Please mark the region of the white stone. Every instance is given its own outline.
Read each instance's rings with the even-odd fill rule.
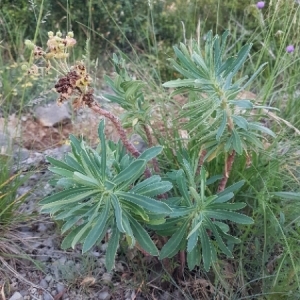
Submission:
[[[11,300],[23,300],[24,299],[22,295],[18,292],[16,292],[8,299]]]

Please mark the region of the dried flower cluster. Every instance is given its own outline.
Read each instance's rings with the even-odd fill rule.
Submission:
[[[68,48],[72,47],[76,44],[76,40],[72,37],[74,36],[73,32],[69,32],[65,38],[61,38],[62,35],[61,32],[57,32],[56,35],[51,31],[47,33],[49,38],[47,43],[48,49],[48,51],[45,56],[46,59],[56,58],[57,59],[63,59],[69,57]]]
[[[51,60],[55,61],[55,68],[60,71],[63,75],[59,80],[55,86],[56,91],[60,94],[58,101],[59,105],[64,101],[71,99],[73,100],[72,106],[76,109],[85,105],[90,106],[94,102],[93,91],[90,87],[92,80],[88,73],[84,64],[80,62],[70,68],[65,60],[69,55],[69,48],[73,47],[76,43],[73,32],[68,32],[65,38],[62,38],[62,34],[59,30],[55,35],[52,31],[48,32],[47,50],[45,51],[40,47],[35,45],[32,41],[28,40],[25,41],[26,46],[31,49],[34,57],[34,59],[44,59],[46,63],[45,70],[47,73],[52,67]],[[28,70],[28,74],[38,74],[39,68],[34,63]],[[59,64],[56,60],[62,60]]]
[[[94,101],[93,95],[93,91],[90,86],[92,79],[88,74],[85,67],[82,63],[77,63],[67,75],[59,79],[59,80],[55,86],[56,91],[61,95],[58,100],[58,104],[69,99],[73,96],[75,98],[73,102],[73,108],[77,109],[85,105],[90,106]]]

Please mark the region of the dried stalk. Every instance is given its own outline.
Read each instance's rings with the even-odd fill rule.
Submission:
[[[236,152],[233,150],[231,154],[228,157],[225,164],[225,168],[223,177],[219,184],[218,189],[218,193],[223,191],[225,188],[231,171],[235,156]]]

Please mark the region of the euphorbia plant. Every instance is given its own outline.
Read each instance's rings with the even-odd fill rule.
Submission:
[[[106,265],[109,270],[113,269],[115,255],[121,238],[125,237],[130,247],[135,246],[152,255],[157,255],[161,259],[174,256],[180,251],[186,250],[189,269],[202,264],[207,271],[216,260],[219,251],[231,257],[233,244],[240,241],[231,235],[228,223],[250,224],[254,221],[249,217],[235,211],[244,208],[244,203],[233,203],[234,193],[243,186],[242,180],[226,188],[226,184],[235,155],[246,154],[249,158],[252,151],[258,151],[263,145],[264,134],[274,135],[270,130],[259,123],[252,121],[250,112],[257,106],[247,99],[238,100],[237,95],[251,83],[263,67],[259,68],[249,80],[245,77],[236,79],[249,53],[251,45],[244,46],[236,56],[223,60],[228,31],[220,38],[208,33],[203,55],[200,45],[195,40],[189,45],[182,44],[174,48],[178,61],[171,60],[173,67],[186,78],[167,82],[163,86],[175,88],[173,94],[186,93],[189,99],[179,113],[179,117],[186,120],[184,125],[189,137],[188,143],[178,149],[158,146],[152,148],[151,125],[150,120],[152,108],[144,89],[146,85],[142,81],[132,79],[126,70],[124,62],[115,55],[113,59],[116,73],[115,79],[105,77],[106,81],[116,94],[104,96],[123,107],[126,117],[122,121],[110,112],[103,109],[94,99],[91,79],[83,63],[80,62],[69,68],[66,61],[69,47],[75,44],[72,32],[64,40],[60,34],[54,35],[50,32],[47,52],[27,41],[33,50],[36,58],[45,59],[49,68],[55,64],[62,74],[54,88],[60,94],[58,102],[70,100],[74,108],[87,106],[97,113],[111,120],[120,136],[120,142],[115,144],[107,140],[104,134],[104,121],[100,122],[98,133],[100,140],[97,150],[87,146],[83,140],[70,136],[72,151],[62,160],[48,159],[52,165],[50,169],[58,178],[57,182],[64,190],[41,200],[42,211],[49,213],[56,219],[63,220],[62,233],[69,232],[62,244],[63,248],[73,247],[81,242],[83,253],[102,240],[109,228],[111,233],[106,256]],[[141,154],[128,139],[124,126],[129,122],[133,129],[146,136],[151,147]],[[225,160],[223,176],[208,176],[205,168],[221,154],[225,154]],[[173,169],[171,164],[166,164],[169,168],[158,168],[157,158],[162,152],[172,153],[178,162],[179,169]],[[148,230],[154,230],[157,234],[170,237],[159,253]],[[223,178],[217,188],[212,184],[219,178]]]

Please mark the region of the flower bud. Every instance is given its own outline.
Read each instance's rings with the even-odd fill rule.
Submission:
[[[31,51],[32,50],[36,47],[35,46],[33,42],[29,40],[25,40],[25,44],[27,48],[28,47]]]

